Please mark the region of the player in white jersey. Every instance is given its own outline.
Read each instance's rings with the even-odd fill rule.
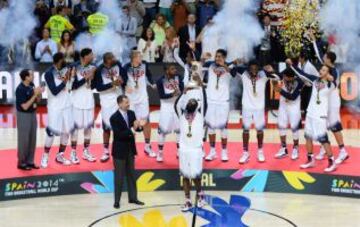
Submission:
[[[307,74],[303,72],[295,66],[292,66],[291,67],[299,78],[301,78],[306,83],[311,83],[313,87],[309,105],[307,109],[307,113],[305,123],[305,129],[306,147],[308,154],[308,162],[299,167],[304,169],[311,168],[315,166],[315,161],[313,153],[313,141],[317,141],[321,143],[325,150],[328,157],[328,167],[323,170],[326,172],[331,172],[336,170],[336,166],[327,133],[328,106],[329,106],[332,91],[335,87],[333,82],[333,78],[330,73],[330,67],[323,65],[319,73],[321,77],[315,77],[317,76]],[[288,59],[287,64],[292,65],[292,61]]]
[[[207,69],[207,74],[204,79],[207,83],[206,91],[207,97],[208,108],[205,119],[206,124],[208,127],[209,131],[208,131],[210,143],[210,153],[204,158],[208,161],[216,160],[217,154],[215,149],[216,135],[216,131],[217,129],[221,131],[221,142],[222,150],[221,155],[221,159],[224,163],[229,160],[228,156],[227,145],[227,127],[230,105],[229,101],[230,97],[230,85],[231,77],[236,75],[236,70],[230,69],[225,61],[227,54],[226,50],[220,49],[216,53],[215,58],[215,62],[207,62],[204,66],[205,69]]]
[[[129,97],[130,103],[130,109],[134,111],[137,119],[148,121],[143,130],[145,141],[145,153],[151,157],[156,157],[156,155],[151,148],[150,140],[151,136],[151,128],[149,120],[149,99],[147,90],[147,86],[150,85],[153,89],[157,88],[155,84],[153,84],[152,77],[151,73],[146,63],[142,61],[141,52],[137,51],[132,51],[130,58],[131,58],[131,62],[124,66],[124,74],[123,78],[127,78],[125,91],[126,96]]]
[[[48,122],[47,124],[44,151],[41,161],[41,167],[45,169],[48,165],[49,153],[55,136],[60,136],[60,146],[59,151],[56,157],[56,162],[65,165],[69,165],[72,163],[63,156],[68,142],[70,133],[74,130],[74,124],[72,112],[71,93],[71,85],[69,81],[75,75],[75,71],[65,67],[65,56],[61,53],[56,53],[53,57],[53,65],[45,74],[45,80],[47,85],[48,101],[47,105],[48,115]]]
[[[279,80],[278,76],[274,74],[266,74],[264,70],[259,70],[259,64],[254,60],[249,62],[248,66],[248,70],[241,74],[241,79],[243,84],[242,103],[242,113],[243,135],[243,153],[239,161],[240,164],[243,164],[249,161],[250,157],[249,148],[250,130],[253,123],[254,123],[257,133],[258,151],[257,158],[259,162],[265,162],[265,157],[264,153],[263,148],[264,129],[266,125],[265,118],[265,97],[266,85],[270,78]]]
[[[176,133],[177,143],[177,148],[179,148],[179,121],[176,115],[174,107],[176,99],[183,92],[184,86],[182,78],[178,75],[175,65],[169,64],[164,67],[166,75],[160,78],[157,82],[157,88],[160,99],[160,112],[158,132],[158,148],[157,161],[162,163],[163,159],[163,151],[166,134],[167,135],[171,133]]]
[[[336,59],[337,57],[335,53],[330,51],[323,55],[318,47],[314,37],[313,38],[313,44],[315,51],[317,57],[320,62],[324,64],[330,68],[330,73],[334,78],[334,85],[337,87],[331,91],[331,95],[328,112],[328,128],[332,131],[335,138],[339,147],[340,152],[338,158],[335,160],[336,164],[340,164],[349,158],[349,156],[345,148],[344,144],[342,131],[343,129],[341,122],[340,111],[341,105],[341,101],[339,92],[340,78],[339,72],[335,66]],[[322,160],[326,153],[323,146],[319,153],[316,157],[317,160]]]
[[[110,118],[118,109],[117,98],[124,93],[124,87],[126,79],[121,77],[124,76],[123,69],[119,61],[117,61],[115,57],[112,53],[108,52],[103,55],[103,62],[97,69],[94,82],[96,88],[99,93],[101,109],[102,124],[103,132],[103,154],[99,161],[104,162],[109,161],[110,155],[109,148],[109,144],[111,132]]]
[[[96,158],[92,155],[89,149],[91,137],[91,131],[94,124],[94,119],[95,103],[93,94],[92,90],[94,87],[93,81],[96,69],[95,65],[92,64],[93,58],[93,54],[92,50],[88,48],[83,48],[80,53],[80,61],[70,66],[75,69],[75,75],[72,82],[72,91],[71,95],[72,103],[72,108],[75,126],[75,128],[71,134],[71,148],[70,161],[74,164],[79,164],[80,161],[78,157],[76,152],[78,136],[78,131],[82,129],[84,130],[84,146],[82,158],[90,162],[95,162]]]
[[[280,136],[281,144],[281,148],[275,156],[275,158],[282,158],[287,156],[288,154],[286,138],[286,131],[289,124],[292,131],[293,141],[293,147],[291,157],[292,160],[297,160],[299,153],[299,129],[301,125],[301,92],[304,85],[303,81],[295,76],[293,71],[289,68],[282,71],[280,75],[282,79],[281,84],[279,83],[274,84],[274,90],[280,93],[279,107],[278,114],[278,125]],[[273,72],[272,68],[266,72]]]
[[[179,163],[180,173],[183,177],[183,188],[185,195],[185,203],[181,211],[187,211],[192,208],[192,205],[190,197],[191,181],[194,182],[196,190],[198,202],[197,203],[199,207],[203,207],[204,203],[203,193],[201,189],[201,176],[203,168],[203,157],[202,152],[204,127],[204,116],[206,113],[206,99],[202,106],[193,98],[186,97],[190,93],[185,93],[180,96],[175,105],[177,116],[179,117],[180,125],[180,136]]]

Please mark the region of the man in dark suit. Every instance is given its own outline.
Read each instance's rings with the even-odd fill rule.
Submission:
[[[187,20],[187,24],[179,29],[178,36],[179,34],[180,42],[180,52],[179,52],[181,59],[185,62],[188,53],[190,52],[199,51],[199,50],[201,46],[200,44],[195,44],[197,38],[200,32],[199,28],[196,24],[196,16],[193,14],[189,14]],[[191,50],[191,46],[195,45],[195,50]]]
[[[114,208],[119,209],[120,207],[120,200],[125,174],[127,179],[128,193],[129,203],[133,203],[139,205],[144,205],[144,203],[138,200],[135,173],[134,160],[137,153],[136,149],[135,138],[132,128],[138,132],[142,131],[145,124],[145,122],[136,120],[135,113],[129,109],[129,100],[126,95],[121,95],[116,99],[120,109],[111,116],[110,121],[114,136],[113,141],[112,152],[114,167],[114,191],[115,199]]]

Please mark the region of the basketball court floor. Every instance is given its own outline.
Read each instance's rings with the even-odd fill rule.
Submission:
[[[113,198],[111,194],[91,195],[74,195],[10,201],[0,203],[0,226],[8,227],[31,226],[54,226],[63,227],[67,226],[122,227],[183,227],[192,226],[193,218],[193,212],[181,213],[180,208],[183,201],[181,192],[165,191],[161,192],[154,192],[140,193],[139,197],[147,204],[143,207],[126,204],[126,199],[122,201],[120,211],[112,208]],[[196,222],[195,226],[229,227],[242,226],[260,226],[289,227],[294,226],[323,227],[353,227],[360,226],[360,202],[356,199],[341,198],[324,196],[266,193],[247,193],[212,191],[207,193],[211,200],[203,209],[197,211]],[[245,198],[251,204],[248,208],[240,202],[236,208],[244,208],[243,212],[238,212],[233,204],[228,204],[231,198]],[[126,192],[122,197],[127,198]]]
[[[185,213],[180,212],[180,206],[184,202],[183,195],[179,187],[179,191],[167,191],[139,192],[139,198],[147,204],[142,207],[127,204],[127,193],[122,194],[121,208],[117,210],[113,208],[113,193],[72,195],[25,199],[0,202],[0,226],[8,227],[29,226],[102,226],[133,227],[179,227],[192,226],[195,212],[195,226],[223,227],[228,226],[272,226],[276,227],[297,226],[355,226],[360,226],[360,200],[356,198],[285,193],[226,191],[205,191],[207,204],[203,209],[198,209]],[[11,122],[13,117],[10,113],[0,115],[1,124],[0,129],[0,149],[1,177],[26,176],[30,174],[21,172],[15,168],[16,160],[7,156],[15,156],[17,134],[15,125]],[[360,144],[360,119],[352,116],[345,123],[344,138],[352,160],[339,167],[337,174],[360,176],[360,156],[359,152]],[[238,124],[239,118],[239,113],[233,113],[230,120],[231,126],[229,131],[230,153],[231,161],[225,165],[219,161],[204,164],[209,168],[219,168],[224,169],[237,167],[241,149],[241,131]],[[265,153],[270,164],[266,167],[276,170],[284,166],[280,161],[274,160],[273,155],[277,150],[279,142],[279,134],[273,123],[274,119],[269,114],[268,119],[269,128],[265,131]],[[161,165],[176,168],[174,152],[167,152],[164,164],[158,164],[153,160],[144,159],[140,154],[141,161],[137,163],[138,168],[145,169],[152,165],[161,170]],[[99,157],[101,153],[102,133],[101,128],[97,126],[94,130],[92,138],[92,149]],[[43,126],[38,129],[37,154],[37,162],[41,155],[45,132]],[[41,170],[34,174],[44,175],[54,173],[60,169],[64,173],[74,169],[67,170],[50,162],[52,166],[47,171]],[[286,166],[287,169],[298,170],[298,164],[305,160],[305,151],[302,145],[301,154],[302,158],[295,163]],[[96,170],[111,170],[111,162],[102,165],[96,164]],[[175,136],[169,136],[167,146],[174,146]],[[251,137],[252,147],[256,147],[256,134],[252,132]],[[153,146],[156,151],[156,131],[154,126],[153,135]],[[78,168],[86,170],[91,164],[83,162]],[[157,113],[153,111],[151,122],[157,122]],[[331,139],[336,155],[338,151],[332,135]],[[143,140],[142,135],[138,135],[138,141],[141,148]],[[312,172],[322,173],[323,162],[320,167]],[[54,147],[51,154],[55,155],[58,149]],[[256,164],[249,163],[252,169]],[[303,135],[300,143],[304,144]],[[146,165],[141,162],[150,163]]]

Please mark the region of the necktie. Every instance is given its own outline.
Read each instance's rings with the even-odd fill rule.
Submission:
[[[123,116],[128,127],[129,127],[128,118],[127,112],[124,112]]]

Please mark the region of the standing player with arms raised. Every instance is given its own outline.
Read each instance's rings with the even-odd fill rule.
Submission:
[[[230,107],[229,98],[230,100],[230,86],[231,76],[236,76],[236,70],[231,70],[225,60],[227,56],[227,52],[222,49],[216,50],[215,62],[208,62],[204,65],[204,69],[207,69],[207,73],[205,76],[204,80],[207,84],[206,92],[207,94],[208,110],[206,114],[205,121],[208,127],[209,131],[208,131],[210,143],[210,150],[209,154],[204,158],[208,161],[211,161],[217,158],[217,155],[215,147],[216,139],[216,131],[217,129],[221,131],[221,147],[222,145],[221,159],[224,163],[229,160],[228,156],[227,145],[227,124],[229,115]]]
[[[315,166],[315,161],[313,153],[313,141],[317,141],[321,143],[321,144],[325,150],[328,157],[328,167],[323,170],[326,172],[332,172],[336,170],[336,166],[328,137],[327,130],[328,108],[332,91],[335,87],[333,82],[333,77],[330,73],[330,67],[323,65],[319,73],[321,77],[315,77],[317,76],[307,74],[302,71],[295,66],[292,65],[292,61],[288,58],[287,62],[295,72],[297,76],[306,82],[311,83],[313,87],[309,105],[307,111],[305,123],[305,129],[306,147],[308,154],[308,161],[304,164],[300,166],[302,169],[306,169],[311,168]]]
[[[198,206],[200,207],[204,206],[204,202],[203,193],[201,189],[201,176],[203,168],[203,156],[202,151],[203,147],[204,119],[206,112],[206,101],[200,105],[194,98],[185,97],[189,95],[185,93],[180,96],[175,105],[177,115],[178,115],[180,123],[180,136],[179,163],[180,173],[183,177],[183,187],[185,195],[185,203],[182,208],[182,211],[187,211],[191,209],[192,205],[190,197],[191,181],[193,181],[195,185],[197,196],[196,195]]]
[[[340,164],[350,157],[349,156],[345,148],[344,144],[342,131],[343,129],[341,122],[340,111],[341,105],[341,101],[340,97],[339,92],[340,77],[339,72],[336,68],[335,63],[337,58],[335,53],[330,51],[323,55],[320,50],[315,40],[316,40],[312,32],[310,34],[315,51],[317,57],[319,61],[329,67],[330,73],[333,77],[333,82],[336,88],[332,90],[330,96],[331,94],[330,101],[328,107],[328,116],[327,121],[328,127],[333,133],[340,149],[340,153],[337,159],[335,160],[336,164]],[[326,153],[326,151],[323,146],[319,153],[316,157],[317,160],[322,160]]]

